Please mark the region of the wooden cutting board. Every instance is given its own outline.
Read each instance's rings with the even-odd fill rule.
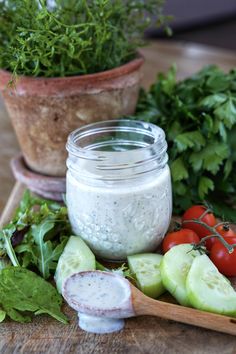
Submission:
[[[76,313],[65,306],[65,313],[70,317],[70,324],[65,326],[46,316],[36,316],[31,324],[21,324],[9,321],[0,324],[0,353],[4,354],[59,353],[94,354],[188,354],[231,354],[236,353],[236,340],[235,336],[163,319],[149,316],[128,319],[124,330],[118,333],[106,335],[97,335],[86,333],[78,328],[77,323]],[[143,84],[146,88],[153,82],[157,71],[165,71],[175,62],[178,68],[178,79],[183,78],[197,71],[204,65],[214,63],[227,71],[236,65],[236,57],[234,52],[227,51],[190,43],[178,43],[166,41],[152,42],[152,46],[141,49],[147,61],[144,67]],[[10,160],[19,150],[17,143],[5,111],[0,99],[0,210],[2,210],[14,181],[8,165]],[[24,187],[16,184],[2,216],[1,223],[7,221],[23,192]]]
[[[71,343],[71,336],[74,337],[77,332],[83,335],[84,339],[89,336],[95,336],[95,335],[82,332],[77,326],[77,318],[76,313],[64,305],[63,311],[68,315],[71,320],[71,324],[68,326],[63,325],[45,316],[36,317],[32,324],[19,324],[8,321],[0,325],[3,332],[8,333],[8,343],[14,342],[15,333],[21,333],[25,335],[29,333],[32,342],[32,352],[34,352],[34,346],[38,347],[39,342],[41,347],[40,352],[47,352],[47,345],[53,341],[56,349],[61,350],[61,340],[63,340],[70,348],[74,340],[74,338]],[[193,325],[215,330],[221,332],[236,335],[236,319],[227,316],[217,315],[188,308],[179,305],[175,303],[172,297],[168,295],[164,295],[160,300],[170,304],[163,312],[163,318],[173,318],[173,314],[175,314],[178,321],[185,323],[189,325]],[[0,221],[0,227],[3,227],[11,218],[22,197],[25,187],[17,181],[14,187],[3,212]],[[165,326],[169,323],[165,320],[162,320],[158,318],[146,317],[146,321],[143,321],[143,328],[139,327],[142,334],[145,328],[154,322],[159,323],[164,321]],[[140,326],[140,322],[138,318],[128,319],[127,323]],[[128,329],[126,329],[120,333],[109,335],[110,336],[117,336],[117,338]],[[101,341],[104,336],[97,336]],[[46,342],[42,341],[42,336],[44,336]],[[9,339],[9,330],[11,330],[11,336]],[[153,313],[155,313],[155,305],[153,308]],[[188,327],[191,333],[192,327]],[[172,328],[174,323],[170,324]]]

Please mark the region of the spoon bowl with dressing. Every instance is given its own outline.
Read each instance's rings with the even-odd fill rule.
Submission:
[[[130,283],[124,278],[118,275],[112,273],[99,271],[86,271],[84,272],[77,273],[68,278],[64,285],[63,291],[63,295],[70,306],[78,312],[79,318],[79,326],[86,331],[96,333],[109,333],[120,330],[124,327],[124,318],[135,316],[131,300],[131,292]]]
[[[222,332],[236,334],[236,323],[235,319],[229,317],[206,312],[162,301],[152,299],[146,296],[126,279],[119,275],[111,272],[97,271],[83,271],[72,275],[68,277],[63,286],[62,295],[70,306],[79,313],[79,327],[89,332],[102,334],[121,330],[124,326],[124,318],[145,315],[157,316],[162,318],[167,319],[211,329]]]

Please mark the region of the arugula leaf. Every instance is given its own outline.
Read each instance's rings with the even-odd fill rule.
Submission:
[[[25,314],[25,312],[32,312],[36,315],[43,314],[47,314],[59,321],[65,324],[68,322],[66,317],[60,310],[62,299],[55,288],[49,283],[34,273],[26,269],[19,267],[9,267],[2,270],[0,274],[0,305],[2,309],[0,312],[0,321],[4,319],[4,313],[14,320],[20,322],[27,322],[31,321],[31,317]]]
[[[35,197],[26,191],[13,219],[0,233],[0,255],[7,254],[14,266],[32,267],[36,267],[46,280],[56,270],[56,263],[60,256],[71,232],[71,228],[69,222],[66,208],[57,203],[45,200],[41,198]]]
[[[50,241],[44,242],[44,236],[54,227],[54,223],[47,219],[37,225],[32,225],[32,235],[34,239],[36,246],[33,248],[35,248],[35,252],[37,255],[37,266],[44,278],[48,278],[50,274],[49,269],[49,264],[48,264],[50,260],[52,252],[52,245]]]
[[[0,232],[0,238],[1,246],[2,250],[5,250],[9,257],[11,261],[14,266],[19,266],[19,263],[11,243],[11,238],[15,231],[15,226],[13,225],[8,225],[1,231]],[[5,254],[1,252],[1,256]]]

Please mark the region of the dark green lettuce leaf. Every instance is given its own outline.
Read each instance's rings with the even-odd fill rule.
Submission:
[[[62,303],[62,299],[55,288],[49,283],[39,276],[32,272],[24,268],[18,267],[9,267],[2,270],[0,274],[0,305],[1,309],[0,314],[0,320],[5,318],[5,314],[12,319],[19,322],[27,322],[31,321],[31,317],[28,312],[32,312],[34,315],[47,314],[59,321],[65,324],[67,323],[67,319],[60,309]]]

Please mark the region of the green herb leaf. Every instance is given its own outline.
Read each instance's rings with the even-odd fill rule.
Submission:
[[[172,179],[173,177],[174,182],[180,181],[188,178],[188,172],[185,166],[184,162],[182,158],[179,158],[175,160],[171,165]]]
[[[198,192],[199,196],[203,201],[207,194],[208,194],[209,190],[214,190],[214,183],[210,178],[203,176],[202,176],[199,181]]]
[[[233,167],[233,160],[229,158],[226,162],[224,166],[224,179],[227,179],[231,172]]]
[[[179,181],[175,181],[174,185],[175,189],[175,193],[178,195],[183,196],[187,193],[187,187],[184,183]]]
[[[225,94],[218,93],[220,94],[216,94],[210,95],[201,100],[199,104],[206,107],[210,109],[218,107],[220,105],[226,101],[227,97]]]
[[[228,204],[222,203],[213,199],[210,199],[210,202],[213,208],[215,215],[216,215],[222,218],[222,220],[234,222],[236,222],[236,209],[231,206],[226,205]]]
[[[169,140],[174,141],[176,137],[182,133],[183,129],[183,128],[179,122],[175,121],[171,125],[166,133],[167,133],[168,137]]]
[[[147,92],[141,90],[136,114],[132,119],[145,120],[146,116],[150,117],[150,121],[164,129],[167,139],[169,160],[173,183],[173,191],[174,213],[182,213],[186,208],[204,198],[211,200],[219,198],[222,206],[222,216],[227,210],[227,215],[236,215],[236,210],[230,206],[236,203],[236,154],[236,69],[232,69],[228,74],[213,65],[208,66],[191,76],[179,82],[175,79],[175,71],[171,68],[167,74],[159,74],[156,81]],[[218,217],[221,210],[218,208]]]
[[[10,71],[18,75],[51,77],[76,75],[100,72],[117,67],[134,58],[137,54],[137,48],[144,45],[143,33],[149,27],[152,18],[158,19],[154,25],[166,27],[169,18],[163,15],[164,0],[130,1],[117,0],[113,1],[101,0],[82,1],[68,0],[55,0],[55,6],[49,6],[49,1],[27,0],[16,0],[12,1],[2,0],[0,4],[0,67]]]
[[[231,129],[232,127],[236,122],[236,107],[231,98],[230,97],[227,101],[216,109],[214,111],[215,116],[221,120],[223,120],[227,128]]]
[[[175,139],[175,143],[177,144],[177,148],[179,152],[183,152],[184,151],[188,148],[194,148],[194,150],[198,151],[202,148],[201,147],[205,145],[205,139],[202,134],[198,131],[195,131],[191,132],[186,132],[178,135]]]
[[[199,152],[194,152],[190,155],[189,160],[193,167],[194,171],[199,171],[201,168],[210,172],[214,175],[215,174],[219,171],[220,167],[225,159],[229,156],[229,150],[227,144],[223,143],[220,143],[214,142],[210,144],[209,144]]]
[[[229,77],[228,77],[221,72],[219,71],[215,71],[214,75],[212,75],[207,79],[206,84],[207,88],[211,90],[212,92],[225,91],[229,86],[230,80],[229,82]]]

